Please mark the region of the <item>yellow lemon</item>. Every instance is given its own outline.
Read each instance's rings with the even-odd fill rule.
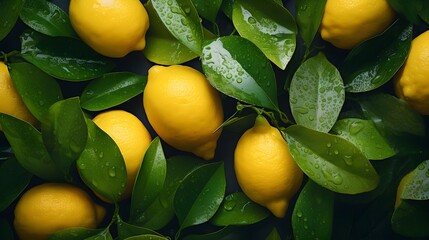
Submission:
[[[45,183],[34,187],[24,193],[17,203],[14,213],[15,214],[14,225],[17,235],[23,240],[44,240],[57,231],[72,227],[96,228],[101,222],[105,215],[105,209],[94,203],[88,194],[80,188],[69,184],[59,183]]]
[[[34,126],[37,122],[34,116],[33,116],[25,105],[18,93],[11,79],[7,66],[2,62],[0,62],[0,95],[2,99],[0,102],[0,112],[10,115],[14,117],[28,122]],[[0,128],[1,131],[1,125]]]
[[[327,0],[319,31],[321,35],[322,39],[332,44],[336,47],[344,49],[350,49],[363,41],[381,33],[391,25],[395,19],[396,15],[395,11],[390,6],[387,0]]]
[[[260,115],[257,118],[253,127],[247,130],[240,138],[236,146],[234,154],[234,168],[238,183],[245,194],[253,201],[267,208],[277,217],[284,217],[288,207],[290,199],[295,195],[301,185],[303,177],[303,173],[290,154],[287,143],[277,128],[272,127],[264,117]]]
[[[191,152],[198,156],[208,160],[214,157],[217,141],[221,133],[221,130],[215,131],[223,122],[223,108],[219,94],[209,83],[202,73],[188,66],[176,65],[166,67],[156,65],[149,69],[147,85],[144,90],[143,102],[145,111],[148,118],[149,122],[159,136],[167,143],[177,149],[184,151]]]
[[[110,57],[122,57],[134,50],[143,50],[146,44],[145,37],[146,33],[149,27],[149,17],[142,3],[138,0],[70,0],[69,13],[71,23],[74,29],[81,38],[85,42],[96,51],[103,55]]]
[[[429,30],[414,38],[412,42],[408,58],[396,75],[394,82],[396,95],[407,102],[413,108],[422,115],[429,115]]]
[[[135,115],[123,110],[108,110],[110,111],[102,112],[93,118],[93,122],[111,137],[117,145],[123,157],[126,167],[128,178],[126,189],[121,199],[129,197],[132,191],[137,174],[143,160],[146,151],[152,140],[150,133],[148,131],[144,125]]]

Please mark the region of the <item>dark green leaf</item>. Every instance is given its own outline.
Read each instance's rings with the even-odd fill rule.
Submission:
[[[9,240],[13,240],[14,238],[14,230],[13,232],[11,224],[7,218],[7,220],[2,218],[1,220],[0,218],[0,232],[2,235],[2,239]]]
[[[226,36],[207,43],[203,48],[202,67],[205,74],[210,82],[216,89],[225,94],[244,102],[253,104],[275,110],[278,110],[276,79],[271,65],[262,52],[251,42],[239,36]]]
[[[109,228],[106,228],[106,229],[93,236],[91,236],[84,239],[86,240],[113,240],[113,238],[109,231]]]
[[[290,89],[290,104],[293,116],[297,124],[299,124],[311,129],[323,132],[328,132],[336,122],[345,100],[345,93],[342,79],[336,67],[329,62],[323,53],[319,54],[305,61],[296,71],[291,82]]]
[[[0,124],[7,139],[10,144],[18,162],[29,172],[43,179],[50,181],[56,181],[63,180],[63,175],[50,156],[43,142],[41,133],[31,125],[26,122],[13,117],[6,114],[0,113]]]
[[[309,180],[300,193],[294,208],[292,216],[292,226],[295,240],[304,239],[331,239],[332,232],[334,199],[334,195],[333,192],[326,190],[310,180]]]
[[[223,162],[215,162],[217,163],[206,164],[196,169],[186,176],[180,184],[175,194],[174,201],[174,208],[178,219],[180,223],[180,229],[206,222],[215,214],[223,200],[225,192],[226,184],[224,166]]]
[[[151,234],[143,234],[145,235],[141,235],[129,237],[124,240],[169,240],[170,238],[165,237],[157,235]]]
[[[233,23],[239,34],[252,42],[275,64],[281,69],[285,69],[295,50],[296,46],[296,24],[294,19],[287,9],[272,0],[265,1],[253,0],[235,0],[233,7]]]
[[[415,24],[418,23],[419,19],[418,12],[423,6],[423,1],[427,1],[425,0],[410,0],[406,1],[400,0],[388,0],[389,5],[397,12],[401,15],[403,16],[409,21]]]
[[[0,0],[0,41],[6,37],[13,28],[15,25],[23,6],[25,2],[24,0]]]
[[[191,234],[187,236],[184,237],[183,240],[229,240],[227,239],[241,240],[248,239],[246,238],[240,237],[243,235],[242,232],[237,233],[238,231],[238,227],[236,226],[226,226],[215,232],[208,233],[204,234]]]
[[[196,9],[200,16],[212,22],[216,22],[217,15],[222,3],[222,0],[192,0],[193,3]]]
[[[52,158],[65,176],[69,175],[72,167],[85,147],[88,134],[87,133],[87,128],[84,115],[80,107],[80,103],[78,98],[74,97],[54,103],[50,108],[41,127],[43,140]]]
[[[267,218],[270,214],[265,208],[255,203],[248,198],[244,193],[240,192],[236,192],[226,196],[221,206],[211,221],[215,225],[219,226],[238,225],[246,225],[255,223]]]
[[[420,18],[428,24],[429,24],[429,10],[428,12],[429,6],[429,1],[424,0],[420,0],[420,1],[422,5],[420,11],[419,9],[419,14]]]
[[[222,2],[221,9],[224,14],[230,19],[232,19],[232,15],[234,0],[223,0]]]
[[[125,102],[143,92],[144,87],[148,77],[129,72],[116,72],[114,73],[109,73],[93,80],[86,86],[81,95],[81,104],[82,108],[92,111],[98,111],[107,109],[118,105]]]
[[[353,194],[371,191],[377,187],[379,180],[377,173],[369,161],[361,152],[361,151],[348,141],[340,137],[331,134],[319,132],[310,129],[299,125],[294,125],[286,128],[286,137],[291,154],[296,162],[308,177],[320,185],[332,191],[340,193]]]
[[[21,36],[21,51],[22,55],[25,59],[52,76],[61,79],[71,81],[83,81],[99,77],[113,69],[114,65],[106,58],[98,54],[84,43],[78,39],[63,37],[48,37],[36,32],[24,32]]]
[[[199,18],[198,13],[193,4],[191,0],[171,0],[167,1],[163,0],[152,0],[151,2],[153,7],[160,18],[164,25],[177,40],[199,56],[201,53],[203,37],[203,29]]]
[[[398,20],[386,31],[382,34],[366,41],[354,48],[347,56],[340,71],[344,80],[346,91],[351,92],[366,92],[378,88],[390,80],[403,64],[408,55],[411,44],[413,29],[412,25],[407,22],[402,20]]]
[[[308,51],[319,28],[325,8],[326,0],[296,0],[296,19],[300,32],[300,34]]]
[[[26,2],[20,14],[20,17],[23,22],[35,30],[50,36],[62,36],[75,37],[76,35],[73,29],[68,16],[60,7],[52,3],[45,0],[31,0]]]
[[[86,121],[88,129],[88,137],[86,145],[77,162],[78,169],[81,177],[87,186],[88,186],[95,192],[111,201],[115,202],[119,200],[126,187],[127,179],[127,174],[124,161],[120,151],[118,147],[111,137],[97,126],[93,121],[87,119]]]
[[[429,201],[403,200],[402,200],[401,204],[396,208],[392,216],[391,221],[392,227],[395,232],[403,236],[414,238],[423,238],[429,236]]]
[[[278,231],[277,228],[273,228],[273,229],[266,238],[265,240],[281,240],[281,236],[280,236]]]
[[[154,231],[150,229],[130,224],[125,222],[118,216],[117,223],[117,228],[120,239],[124,239],[130,237],[138,235],[146,234],[159,235]]]
[[[32,178],[32,174],[27,171],[18,163],[16,159],[11,158],[0,163],[0,213],[4,210],[18,197],[27,186]]]
[[[427,160],[418,165],[418,167],[411,172],[412,176],[405,184],[402,193],[400,197],[403,199],[418,200],[429,200],[429,160]]]
[[[49,237],[49,240],[81,240],[95,235],[103,231],[102,229],[93,229],[78,227],[74,228],[69,228],[55,232],[54,234]]]

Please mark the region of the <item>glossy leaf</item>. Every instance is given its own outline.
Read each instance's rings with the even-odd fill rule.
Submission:
[[[287,9],[272,0],[263,1],[253,0],[234,0],[232,19],[234,25],[240,35],[254,43],[267,57],[269,59],[281,69],[285,69],[295,50],[296,46],[296,37],[297,27],[294,19]]]
[[[71,81],[83,81],[99,77],[113,69],[114,65],[106,58],[98,54],[84,43],[78,39],[63,37],[47,37],[35,32],[24,32],[21,36],[21,49],[22,57],[50,75],[60,79]]]
[[[394,210],[391,220],[392,228],[394,232],[398,233],[403,236],[413,238],[422,238],[429,237],[429,228],[426,226],[429,226],[429,201],[423,201],[403,200],[399,206]]]
[[[248,198],[244,193],[240,192],[235,192],[225,197],[222,204],[217,212],[211,220],[212,224],[219,226],[240,225],[244,225],[253,224],[258,222],[268,217],[270,214],[265,208],[255,203]]]
[[[364,92],[376,89],[389,81],[404,63],[408,55],[410,48],[413,35],[413,26],[407,22],[402,20],[398,20],[386,31],[382,34],[366,41],[351,50],[344,61],[342,68],[340,69],[347,92]]]
[[[407,1],[397,0],[388,0],[389,5],[397,12],[404,17],[409,21],[415,24],[418,23],[419,19],[418,14],[419,10],[423,7],[423,2],[426,0],[411,0]]]
[[[424,0],[420,0],[422,4],[422,6],[420,10],[419,11],[419,15],[422,20],[428,24],[429,24],[429,11],[426,10],[429,9],[429,2]]]
[[[248,239],[245,237],[241,237],[242,235],[236,233],[238,232],[243,233],[241,232],[240,232],[237,226],[226,226],[214,232],[203,234],[191,234],[184,237],[183,240],[226,240],[228,239],[241,240]]]
[[[148,148],[146,152],[135,182],[131,199],[131,214],[140,213],[144,212],[152,203],[157,197],[164,185],[165,180],[166,176],[166,161],[164,153],[162,147],[161,142],[159,137],[156,137],[151,143]]]
[[[170,238],[165,237],[157,235],[151,234],[143,234],[145,235],[141,235],[129,237],[124,240],[169,240]]]
[[[391,157],[396,154],[395,150],[388,144],[386,140],[379,132],[374,124],[370,120],[366,120],[354,118],[349,118],[345,119],[342,119],[336,122],[332,129],[332,133],[333,133],[353,143],[357,147],[358,147],[365,156],[367,158],[371,160],[380,160],[385,159]]]
[[[54,103],[50,108],[41,127],[43,140],[51,157],[56,163],[56,164],[66,176],[71,173],[71,169],[75,162],[79,157],[86,145],[87,135],[87,128],[84,115],[80,107],[80,103],[78,98],[74,97]]]
[[[193,4],[191,0],[171,0],[167,1],[163,0],[152,0],[151,2],[154,9],[165,26],[174,37],[181,43],[198,55],[202,54],[201,53],[203,37],[203,29],[199,18],[198,13]]]
[[[97,126],[93,121],[87,119],[86,121],[88,129],[88,137],[85,148],[77,160],[77,165],[80,176],[87,186],[97,193],[111,201],[114,202],[118,201],[125,189],[127,181],[127,174],[124,161],[120,151],[118,147],[111,137]]]
[[[326,190],[309,179],[300,193],[295,204],[292,215],[292,227],[295,240],[304,239],[331,239],[332,234],[333,222],[334,195],[333,192]]]
[[[412,177],[406,182],[404,186],[403,191],[400,197],[403,199],[418,200],[429,200],[429,160],[427,160],[419,164],[417,168],[412,171]]]
[[[345,100],[345,93],[342,79],[336,67],[329,62],[322,52],[307,60],[298,68],[293,77],[290,85],[289,100],[292,113],[296,123],[304,126],[308,128],[322,132],[328,132],[335,123],[341,110]]]
[[[107,228],[97,234],[96,235],[85,238],[85,240],[113,240],[113,238],[110,232],[109,233],[109,228]]]
[[[0,0],[0,7],[1,5],[0,12],[0,40],[4,39],[10,32],[13,28],[15,25],[23,6],[25,2],[24,0],[16,0],[12,1],[8,0]]]
[[[109,73],[93,80],[86,86],[81,95],[80,99],[82,108],[92,111],[101,111],[121,104],[142,93],[147,80],[147,76],[145,76],[129,72],[116,72],[114,73]]]
[[[292,156],[299,166],[310,179],[322,186],[332,191],[340,193],[353,194],[361,193],[371,191],[377,187],[379,180],[377,173],[370,162],[365,157],[358,148],[348,141],[340,137],[331,134],[315,131],[299,125],[292,125],[286,129],[286,139],[289,144],[289,148]]]
[[[422,117],[408,106],[407,103],[389,94],[383,93],[369,95],[358,99],[361,108],[367,118],[372,120],[376,125],[384,133],[388,132],[397,134],[402,133],[406,133],[420,136],[424,136],[425,132],[425,125]]]
[[[203,54],[201,58],[203,70],[209,81],[216,89],[225,94],[241,101],[275,110],[278,109],[276,79],[271,65],[262,52],[251,42],[239,36],[228,36],[219,38],[206,44],[203,49]]]
[[[186,176],[180,184],[175,194],[174,201],[174,208],[180,224],[180,229],[206,222],[215,214],[223,200],[225,192],[226,184],[224,166],[223,162],[215,162],[217,163],[206,164],[196,169]]]
[[[80,227],[77,227],[73,228],[69,228],[55,232],[54,234],[49,237],[49,240],[80,240],[88,238],[98,234],[99,233],[103,231],[102,229],[92,229]]]
[[[216,22],[217,15],[222,3],[222,0],[192,0],[193,3],[196,9],[200,16],[212,22]]]
[[[120,239],[124,239],[130,237],[138,235],[147,234],[158,235],[156,232],[148,228],[146,228],[134,225],[128,223],[123,221],[120,217],[121,216],[117,216],[117,229]]]
[[[51,158],[43,142],[42,135],[38,130],[28,123],[13,117],[6,114],[0,113],[0,124],[2,127],[3,132],[11,146],[17,160],[27,171],[37,176],[38,177],[48,181],[58,181],[63,180],[63,176],[54,162]]]
[[[50,36],[58,36],[77,37],[73,29],[68,16],[66,12],[54,3],[49,2],[45,0],[33,0],[29,1],[26,1],[20,15],[21,20],[30,27],[35,30]]]
[[[29,183],[32,177],[32,174],[26,170],[20,165],[16,159],[11,158],[0,163],[0,213],[4,210],[22,193]]]
[[[152,229],[160,229],[167,225],[173,218],[175,214],[174,212],[173,203],[174,196],[178,186],[184,177],[193,170],[204,163],[206,163],[199,158],[190,156],[184,156],[178,155],[167,159],[167,170],[164,185],[156,199],[151,204],[142,214],[134,211],[130,213],[130,218],[132,223]]]
[[[299,28],[300,34],[308,51],[319,29],[319,28],[325,8],[326,0],[296,0],[296,18],[297,24]]]

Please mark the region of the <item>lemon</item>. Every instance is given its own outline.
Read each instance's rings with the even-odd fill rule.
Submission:
[[[143,160],[146,151],[152,140],[150,133],[148,131],[144,125],[135,115],[123,110],[109,110],[99,114],[93,118],[93,122],[111,137],[117,145],[123,157],[125,164],[128,178],[127,182],[126,189],[121,198],[122,199],[129,197],[132,191],[137,174]]]
[[[395,19],[396,15],[395,11],[390,6],[387,0],[327,0],[319,31],[321,35],[322,39],[332,44],[336,47],[344,49],[350,49],[363,41],[381,33],[391,25]]]
[[[234,168],[238,183],[245,194],[253,201],[269,209],[275,216],[280,218],[284,216],[288,208],[290,199],[295,195],[301,185],[303,177],[303,173],[290,154],[287,143],[277,128],[272,127],[264,117],[260,115],[256,118],[254,126],[246,131],[239,139],[234,152]]]
[[[17,203],[14,213],[15,214],[14,225],[17,235],[23,240],[41,240],[46,239],[55,232],[66,228],[75,227],[96,228],[101,222],[105,215],[105,209],[94,203],[88,194],[80,188],[69,184],[61,183],[45,183],[34,187],[24,193]]]
[[[148,72],[148,79],[147,84],[144,90],[143,102],[145,111],[149,122],[160,138],[173,147],[180,150],[190,152],[207,160],[214,157],[217,142],[222,130],[214,131],[223,123],[223,109],[219,93],[209,83],[203,74],[197,70],[187,66],[179,65],[173,65],[167,67],[156,65],[150,68]]]
[[[101,54],[110,57],[122,57],[135,50],[143,50],[146,44],[145,36],[149,26],[149,18],[146,10],[139,0],[70,0],[69,13],[71,23],[74,29],[81,39],[96,51]]]
[[[11,78],[7,67],[4,62],[0,62],[0,95],[2,99],[0,102],[0,112],[10,115],[14,117],[28,122],[34,126],[37,122],[34,116],[33,116],[25,105],[18,93],[13,83]],[[1,125],[0,128],[1,131]]]
[[[412,40],[411,48],[407,59],[396,75],[394,82],[396,95],[407,102],[410,106],[422,115],[429,115],[429,29]]]

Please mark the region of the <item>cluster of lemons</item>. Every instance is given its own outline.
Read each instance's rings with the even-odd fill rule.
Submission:
[[[149,69],[147,82],[143,96],[143,105],[149,124],[161,139],[178,150],[190,152],[206,160],[214,159],[217,142],[223,130],[218,128],[224,120],[221,97],[218,91],[211,86],[203,74],[196,69],[183,65],[163,66],[155,65]],[[237,180],[244,193],[254,201],[267,208],[277,217],[283,217],[288,209],[288,203],[302,185],[303,173],[290,155],[287,143],[278,129],[274,127],[262,116],[257,116],[254,125],[243,134],[237,143],[234,156],[234,164]],[[141,50],[145,47],[145,34],[149,27],[149,18],[143,5],[137,0],[71,0],[69,8],[71,23],[81,39],[99,53],[109,57],[122,57],[132,51]],[[63,183],[46,183],[32,188],[23,194],[16,207],[14,226],[19,237],[23,239],[45,239],[54,232],[67,227],[83,227],[94,228],[101,223],[105,215],[105,209],[95,203],[85,191],[78,187]],[[384,31],[397,18],[394,10],[388,5],[387,0],[328,0],[320,28],[321,38],[339,48],[350,49],[363,41]],[[109,110],[94,116],[93,121],[114,140],[123,155],[128,175],[128,184],[122,199],[129,197],[139,168],[152,138],[147,128],[140,119],[131,113],[121,110]],[[395,87],[397,95],[409,103],[414,109],[422,114],[429,115],[429,31],[414,38],[408,59],[395,77]],[[37,126],[37,120],[33,117],[20,98],[9,75],[6,64],[0,61],[0,95],[2,99],[0,111],[26,121]]]

